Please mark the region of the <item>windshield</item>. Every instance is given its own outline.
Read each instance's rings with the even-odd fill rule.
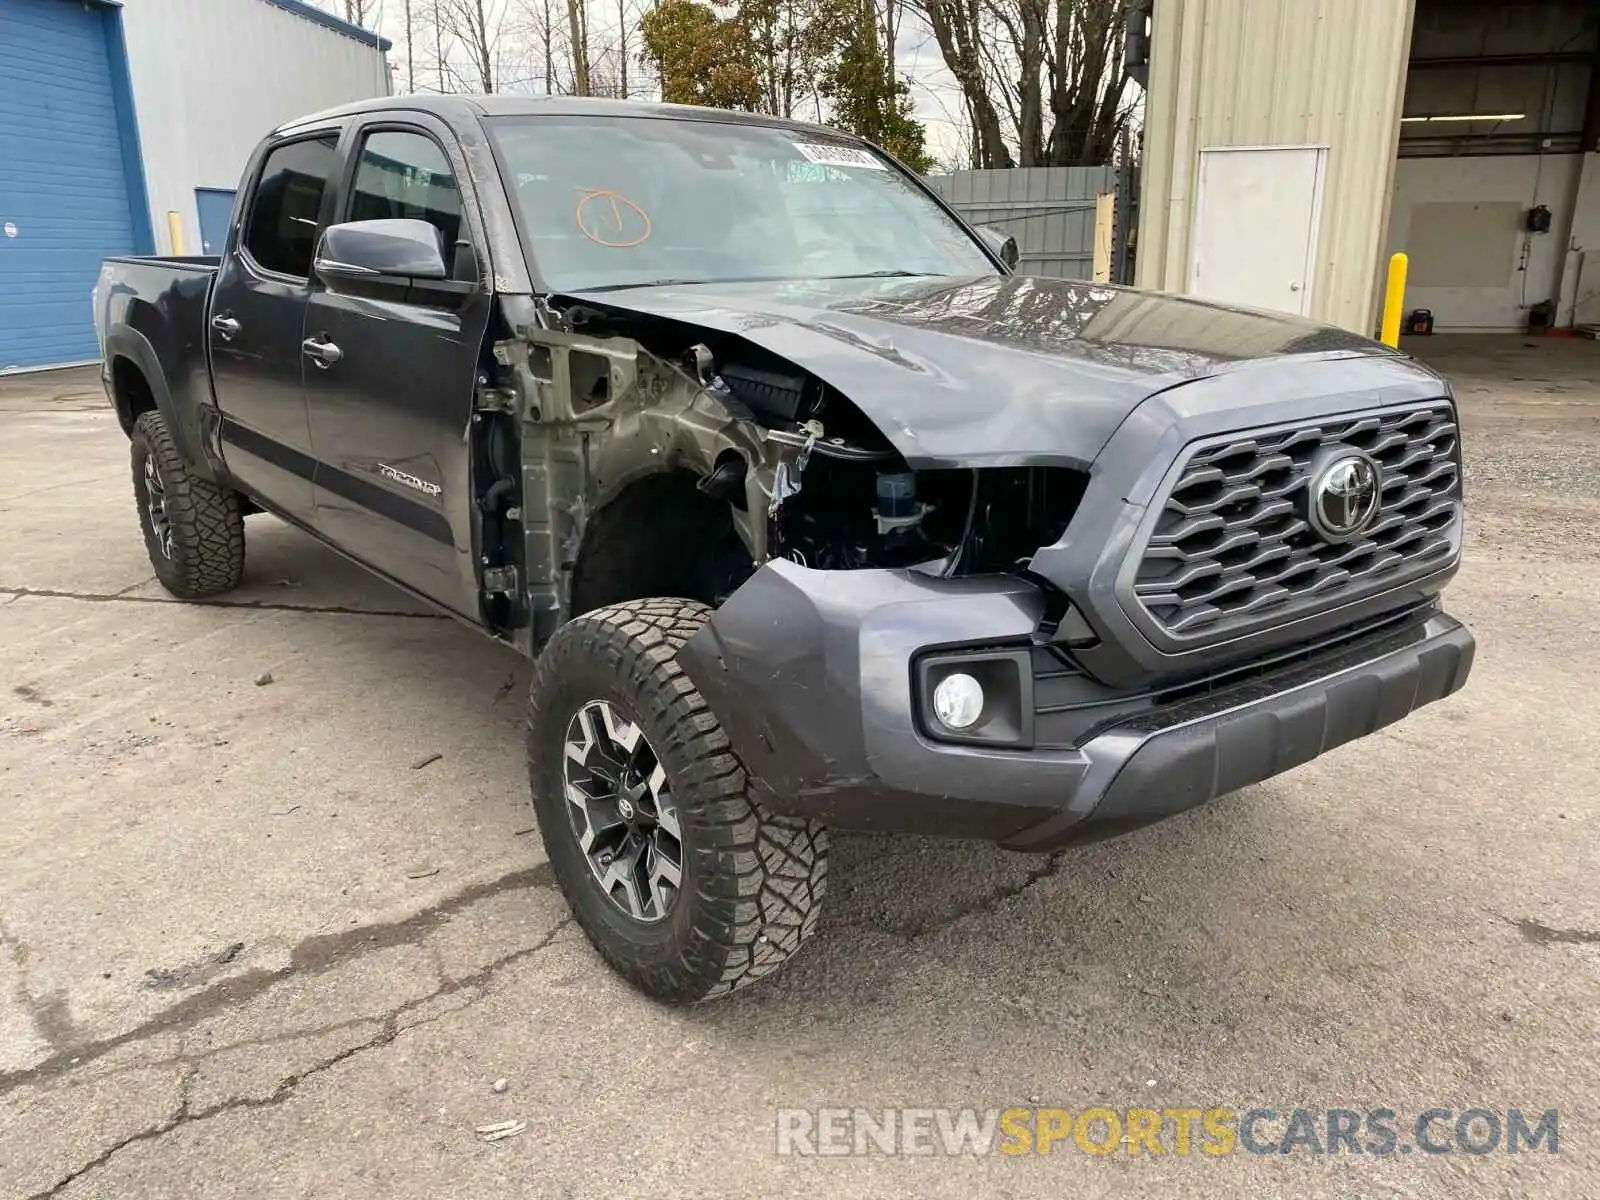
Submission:
[[[707,121],[625,117],[499,117],[488,122],[520,214],[525,249],[549,287],[566,292],[667,282],[842,278],[883,275],[968,275],[997,273],[994,265],[966,231],[889,161],[860,143],[820,133]]]

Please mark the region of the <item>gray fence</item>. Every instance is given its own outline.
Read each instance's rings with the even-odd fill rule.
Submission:
[[[1092,278],[1096,195],[1116,191],[1116,172],[1112,166],[1097,167],[1051,167],[964,171],[928,178],[926,182],[971,223],[1002,228],[1016,239],[1020,253],[1019,273],[1062,278]]]

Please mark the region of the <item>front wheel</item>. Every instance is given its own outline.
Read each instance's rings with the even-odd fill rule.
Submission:
[[[531,795],[552,869],[589,940],[610,964],[644,992],[667,1002],[693,1002],[727,994],[774,971],[812,936],[826,885],[827,835],[818,823],[769,813],[751,796],[748,776],[707,704],[676,661],[678,649],[708,620],[710,609],[685,599],[651,599],[610,606],[576,617],[556,633],[540,656],[530,693],[528,749]]]

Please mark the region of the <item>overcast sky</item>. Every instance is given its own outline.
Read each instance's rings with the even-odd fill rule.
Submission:
[[[917,117],[926,125],[928,150],[945,166],[959,166],[964,147],[960,131],[961,107],[959,87],[943,62],[931,32],[912,12],[905,15],[896,50],[896,61],[900,74],[910,81]],[[390,54],[398,91],[406,88],[403,8],[401,0],[380,0],[375,20],[370,14],[365,23],[396,43]],[[589,1],[591,36],[596,45],[613,43],[617,27],[616,3]],[[486,0],[490,15],[517,10],[516,0]],[[345,10],[343,0],[314,0],[320,7],[342,16]],[[414,11],[423,11],[428,0],[415,0]],[[814,113],[801,113],[796,116],[814,117]]]

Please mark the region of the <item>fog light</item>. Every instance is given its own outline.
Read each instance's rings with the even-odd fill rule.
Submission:
[[[980,684],[973,676],[963,673],[953,673],[942,680],[934,689],[932,700],[934,714],[943,725],[952,730],[965,730],[974,725],[983,713],[984,693]]]

